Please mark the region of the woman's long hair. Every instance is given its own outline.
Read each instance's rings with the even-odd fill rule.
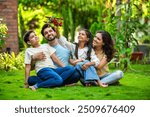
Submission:
[[[114,56],[115,51],[114,46],[114,44],[110,34],[106,31],[102,30],[100,30],[95,33],[101,33],[103,42],[104,44],[102,47],[103,51],[106,55],[107,56],[107,60],[108,62],[111,61],[111,60]]]
[[[88,41],[86,45],[88,48],[87,54],[87,58],[85,59],[89,60],[91,59],[90,55],[91,57],[92,46],[92,42],[93,36],[91,32],[89,30],[85,29],[81,29],[80,32],[81,30],[85,31],[86,35],[87,35]],[[74,43],[76,44],[75,53],[76,58],[78,59],[78,50],[79,44],[78,43]]]

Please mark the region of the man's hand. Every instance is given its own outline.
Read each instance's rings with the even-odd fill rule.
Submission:
[[[46,58],[45,54],[43,52],[39,52],[35,54],[32,56],[32,59],[36,61],[37,60],[45,60]]]

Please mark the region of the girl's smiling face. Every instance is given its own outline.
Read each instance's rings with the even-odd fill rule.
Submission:
[[[81,42],[88,42],[88,38],[85,31],[83,30],[81,30],[78,35],[78,41]]]

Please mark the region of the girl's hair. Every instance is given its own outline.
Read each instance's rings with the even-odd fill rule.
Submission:
[[[101,33],[103,42],[104,44],[102,47],[103,50],[107,57],[107,60],[108,62],[111,61],[112,57],[113,58],[115,52],[114,45],[113,41],[110,34],[106,31],[102,30],[100,30],[95,33]]]
[[[88,41],[86,45],[88,48],[87,54],[87,58],[85,59],[89,60],[91,59],[90,55],[91,57],[92,46],[92,42],[93,36],[91,32],[89,30],[85,29],[81,29],[80,32],[81,30],[85,31],[86,35],[87,35]],[[79,45],[80,44],[76,43],[75,54],[75,55],[78,60],[78,49]]]
[[[45,23],[47,24],[44,24],[42,28],[41,33],[43,36],[44,38],[44,30],[47,28],[51,27],[53,30],[54,31],[56,32],[58,38],[60,38],[60,34],[58,28],[59,27],[54,26],[54,27],[49,24],[50,23]]]

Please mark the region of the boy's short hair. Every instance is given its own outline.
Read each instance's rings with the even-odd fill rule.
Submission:
[[[30,30],[26,32],[23,37],[25,43],[27,43],[29,41],[29,37],[32,32],[35,32],[32,30]]]
[[[47,23],[43,25],[41,32],[41,33],[44,37],[44,29],[46,29],[46,28],[50,27],[56,32],[55,28],[49,24]]]

